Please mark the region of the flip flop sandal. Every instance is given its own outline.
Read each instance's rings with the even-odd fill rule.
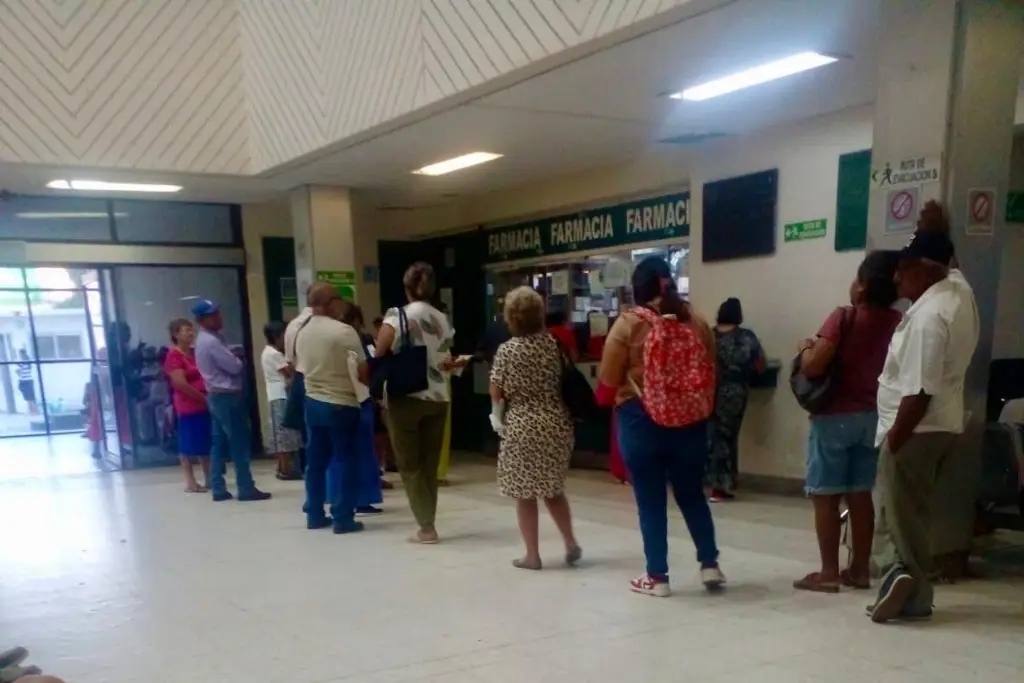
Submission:
[[[197,493],[208,493],[209,489],[198,485],[195,487],[189,487],[185,489],[185,492],[194,494]]]
[[[520,559],[516,559],[512,561],[512,565],[516,568],[535,571],[538,571],[542,569],[542,562],[538,559],[536,563],[530,563],[524,558]]]
[[[813,572],[800,579],[793,582],[793,587],[798,590],[814,592],[834,594],[840,592],[840,586],[838,582],[830,582],[822,581],[820,573]]]
[[[845,569],[840,571],[840,580],[843,586],[861,590],[866,590],[870,589],[870,580],[858,580],[854,578],[849,569]]]
[[[566,551],[565,560],[567,566],[574,567],[582,557],[582,549],[579,545]]]
[[[0,683],[12,683],[25,676],[37,676],[43,674],[40,668],[35,666],[30,666],[24,667],[16,665],[0,669]]]
[[[434,545],[440,543],[440,538],[436,535],[432,538],[426,538],[419,532],[408,538],[409,543],[424,545]]]

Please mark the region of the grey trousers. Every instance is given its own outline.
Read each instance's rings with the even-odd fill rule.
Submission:
[[[882,445],[879,462],[878,483],[881,507],[877,526],[887,531],[893,547],[893,561],[904,565],[916,582],[915,592],[906,605],[906,609],[923,611],[931,608],[933,597],[930,575],[932,571],[933,550],[932,531],[933,523],[932,506],[939,472],[953,451],[958,435],[942,432],[914,434],[897,454],[891,453],[887,441]]]

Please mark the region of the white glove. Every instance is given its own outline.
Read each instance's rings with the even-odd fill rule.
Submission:
[[[492,410],[489,416],[490,423],[496,434],[502,437],[505,425],[504,423],[505,403],[504,401],[496,402],[492,401]]]
[[[489,420],[492,428],[499,437],[503,436],[504,424],[499,417],[492,413],[489,416]]]

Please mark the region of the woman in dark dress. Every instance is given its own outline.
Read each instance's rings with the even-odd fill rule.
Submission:
[[[707,474],[707,486],[711,489],[710,500],[716,502],[732,500],[738,480],[738,436],[747,404],[748,386],[751,377],[764,371],[765,359],[759,340],[753,332],[741,326],[743,320],[741,302],[735,298],[729,298],[719,308],[715,331],[717,354],[717,389],[715,410],[710,423],[710,453]]]

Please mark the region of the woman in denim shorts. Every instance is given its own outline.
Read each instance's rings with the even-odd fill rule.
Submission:
[[[877,418],[876,402],[878,382],[892,335],[901,318],[900,313],[892,308],[897,298],[894,277],[896,257],[892,252],[877,251],[868,254],[860,266],[850,289],[850,306],[839,307],[829,315],[816,336],[801,343],[802,369],[809,378],[822,377],[837,363],[828,400],[823,409],[812,416],[806,456],[805,490],[814,503],[816,532],[822,568],[794,582],[794,588],[819,592],[838,593],[841,585],[863,589],[870,588],[869,570],[874,522],[872,491],[875,483],[878,455],[875,445]],[[839,550],[841,533],[840,502],[844,497],[849,510],[853,551],[850,567],[839,570]]]

